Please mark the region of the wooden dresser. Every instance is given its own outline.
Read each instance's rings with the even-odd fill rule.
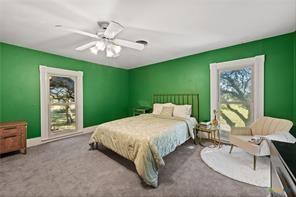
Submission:
[[[6,122],[0,123],[0,154],[6,153],[14,151],[21,151],[21,153],[26,154],[26,139],[27,123],[23,121],[20,121],[16,122]]]

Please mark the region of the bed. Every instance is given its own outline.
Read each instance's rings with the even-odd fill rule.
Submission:
[[[165,164],[163,157],[174,151],[176,147],[182,144],[191,138],[194,139],[194,135],[193,130],[196,125],[199,118],[199,98],[198,94],[158,94],[153,96],[153,104],[158,105],[161,103],[168,103],[160,106],[179,106],[190,105],[192,113],[190,117],[165,116],[162,114],[157,114],[155,111],[151,114],[144,114],[137,116],[125,118],[105,123],[98,126],[92,135],[89,142],[90,146],[94,149],[99,143],[122,156],[134,162],[137,172],[146,184],[156,187],[158,186],[158,169]],[[167,109],[172,107],[166,107]]]

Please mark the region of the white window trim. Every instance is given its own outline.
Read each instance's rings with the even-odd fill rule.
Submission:
[[[211,63],[210,66],[210,75],[211,81],[210,79],[211,95],[211,119],[213,119],[214,113],[213,115],[213,110],[218,108],[218,73],[220,69],[228,69],[235,68],[242,65],[252,65],[254,69],[254,120],[264,116],[264,62],[265,58],[264,55],[262,55],[249,58],[248,58],[231,61],[216,63]]]
[[[74,71],[55,68],[49,67],[42,65],[39,66],[40,74],[40,93],[41,115],[41,140],[44,141],[53,140],[51,139],[58,138],[67,136],[71,136],[78,133],[82,132],[83,126],[83,72],[79,71]],[[49,117],[48,105],[49,91],[48,76],[51,74],[62,75],[72,77],[76,77],[76,93],[77,97],[76,102],[77,110],[76,108],[77,118],[77,131],[63,134],[56,136],[49,136],[49,127],[48,123]]]

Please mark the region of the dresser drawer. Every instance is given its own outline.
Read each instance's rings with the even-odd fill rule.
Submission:
[[[19,135],[14,135],[16,136],[4,137],[0,140],[0,151],[1,153],[13,151],[19,150],[21,147],[21,136]]]
[[[17,127],[9,127],[11,128],[0,129],[0,138],[3,138],[16,136],[21,134],[21,129]]]

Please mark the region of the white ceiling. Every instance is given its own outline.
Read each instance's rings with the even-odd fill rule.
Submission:
[[[0,41],[64,56],[110,66],[125,68],[133,68],[177,58],[206,51],[295,31],[296,27],[296,0],[0,0]],[[149,45],[141,52],[125,48],[117,58],[106,58],[102,53],[96,56],[87,51],[79,52],[73,49],[93,39],[63,31],[54,27],[56,23],[94,33],[97,29],[96,22],[103,20],[113,20],[119,22],[127,28],[117,37],[134,41],[142,39],[148,41]]]

